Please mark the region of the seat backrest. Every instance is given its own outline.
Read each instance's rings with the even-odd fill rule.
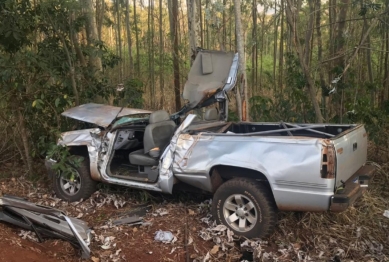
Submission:
[[[204,120],[208,121],[219,120],[219,114],[217,109],[215,108],[208,108],[205,112],[204,116]]]
[[[160,110],[152,113],[149,118],[149,123],[146,127],[143,142],[144,140],[144,153],[149,153],[151,149],[159,147],[161,154],[163,149],[167,146],[171,139],[174,133],[176,126],[175,122],[170,119],[170,115],[164,110]]]

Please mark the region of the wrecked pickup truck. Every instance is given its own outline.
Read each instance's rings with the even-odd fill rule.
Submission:
[[[162,110],[154,112],[95,104],[85,104],[65,111],[62,115],[95,124],[96,128],[64,132],[58,143],[68,148],[72,154],[85,157],[80,166],[74,169],[74,176],[70,179],[59,174],[54,174],[51,167],[56,163],[56,159],[47,159],[46,164],[53,179],[54,190],[57,196],[68,201],[75,201],[88,198],[95,190],[97,181],[172,194],[173,187],[179,188],[185,184],[213,194],[212,210],[215,222],[224,224],[236,234],[251,238],[268,236],[274,229],[277,217],[277,210],[304,211],[344,211],[361,195],[368,185],[368,181],[375,171],[373,166],[365,165],[367,156],[367,132],[362,124],[313,124],[228,122],[228,101],[227,92],[235,86],[238,66],[238,54],[202,50],[197,55],[184,88],[183,96],[187,101],[183,109],[172,115]],[[203,119],[188,113],[192,109],[207,107]]]

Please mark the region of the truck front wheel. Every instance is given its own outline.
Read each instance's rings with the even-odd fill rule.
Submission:
[[[270,190],[263,184],[253,180],[237,178],[238,179],[231,179],[220,186],[214,195],[212,205],[212,214],[217,223],[226,225],[229,229],[233,231],[235,235],[242,236],[249,238],[261,238],[269,236],[274,230],[277,218],[277,208]]]
[[[87,158],[84,158],[83,160],[77,168],[72,168],[72,174],[69,178],[61,174],[53,176],[53,188],[55,192],[57,197],[64,200],[69,202],[73,202],[89,198],[96,190],[96,181],[92,180],[89,169],[89,163]]]

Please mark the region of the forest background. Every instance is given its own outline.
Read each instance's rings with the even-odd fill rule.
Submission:
[[[34,173],[35,159],[43,158],[53,148],[59,133],[73,128],[75,123],[59,116],[65,109],[84,103],[94,102],[154,110],[164,109],[173,114],[185,104],[180,95],[197,48],[240,52],[242,57],[238,85],[230,96],[230,120],[349,123],[365,123],[375,154],[388,157],[389,139],[389,0],[330,0],[326,1],[280,0],[271,1],[249,0],[18,0],[0,0],[0,163],[19,162],[30,175]]]

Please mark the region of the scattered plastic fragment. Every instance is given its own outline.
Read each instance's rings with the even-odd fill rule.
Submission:
[[[159,241],[165,243],[173,243],[178,239],[169,231],[164,231],[160,230],[156,232],[155,233],[155,241]]]
[[[157,215],[162,216],[167,215],[168,213],[167,209],[163,208],[160,208],[156,210],[155,213],[151,214],[154,216],[159,216]]]
[[[383,214],[385,217],[389,218],[389,210],[385,210]]]

